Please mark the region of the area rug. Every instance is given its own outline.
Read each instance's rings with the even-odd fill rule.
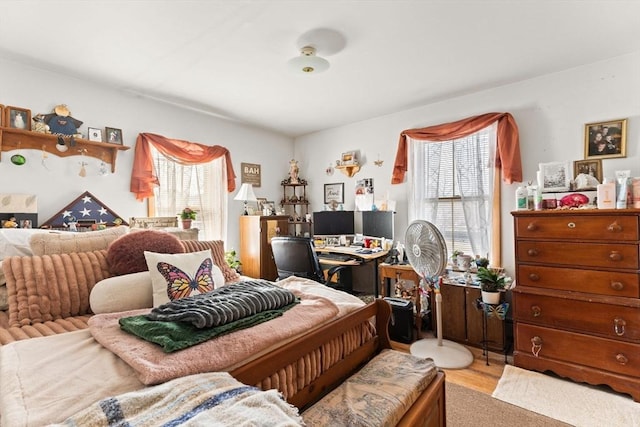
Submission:
[[[597,387],[576,383],[572,381],[515,367],[507,364],[494,392],[493,397],[512,404],[565,422],[577,427],[628,426],[640,426],[640,404],[633,401],[629,396],[613,392],[604,387]]]
[[[481,392],[449,382],[445,382],[446,386],[445,397],[447,427],[476,427],[480,426],[501,427],[566,427],[570,425],[501,401]]]

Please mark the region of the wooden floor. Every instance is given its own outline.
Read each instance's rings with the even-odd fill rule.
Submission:
[[[466,347],[471,351],[474,356],[474,361],[469,367],[462,369],[444,369],[446,376],[446,381],[457,384],[491,395],[496,387],[501,376],[505,365],[505,359],[503,354],[499,353],[489,352],[489,365],[487,366],[486,358],[482,354],[482,349],[471,347]],[[392,348],[409,352],[410,345],[402,343],[392,342]],[[512,364],[512,356],[507,356],[507,363]]]

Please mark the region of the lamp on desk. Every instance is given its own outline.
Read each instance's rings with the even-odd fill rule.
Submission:
[[[257,199],[254,193],[252,184],[248,183],[243,183],[240,189],[233,200],[244,201],[244,211],[243,215],[249,215],[248,210],[248,201],[256,201]]]

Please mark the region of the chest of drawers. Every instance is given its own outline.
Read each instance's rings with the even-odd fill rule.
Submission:
[[[513,290],[514,344],[514,364],[522,368],[540,371],[550,371],[579,382],[608,385],[614,390],[631,395],[635,401],[640,401],[640,210],[619,210],[521,211],[513,212],[516,261],[516,286]]]

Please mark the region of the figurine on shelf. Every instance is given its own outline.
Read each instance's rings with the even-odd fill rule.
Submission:
[[[83,122],[72,117],[67,105],[61,104],[54,107],[53,113],[51,113],[44,115],[44,122],[49,126],[51,134],[82,137],[78,132],[77,128],[81,126]]]
[[[290,184],[298,184],[299,182],[299,170],[298,163],[296,160],[292,159],[290,162],[290,167],[289,176]]]
[[[18,223],[15,217],[13,216],[3,222],[3,228],[16,228],[18,227]]]

